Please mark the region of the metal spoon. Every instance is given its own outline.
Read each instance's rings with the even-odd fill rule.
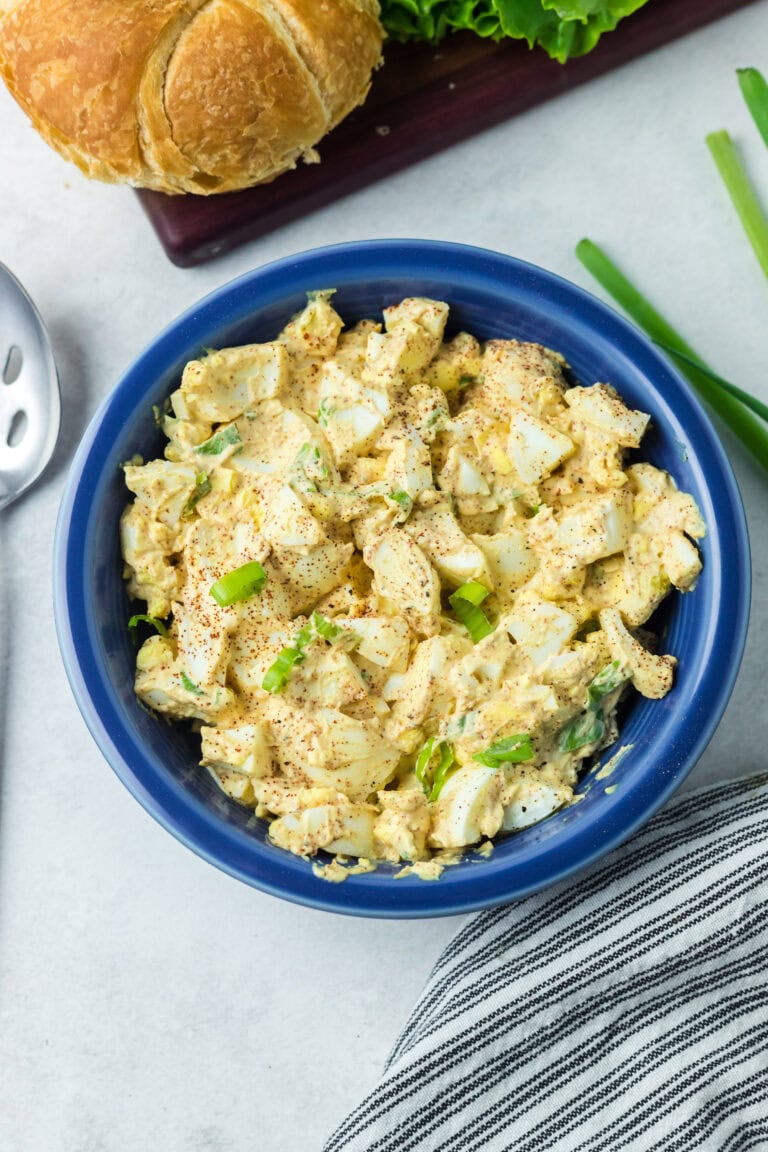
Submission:
[[[4,265],[0,262],[0,510],[9,505],[37,480],[53,454],[60,426],[60,397],[57,371],[47,331],[34,304],[19,282]]]

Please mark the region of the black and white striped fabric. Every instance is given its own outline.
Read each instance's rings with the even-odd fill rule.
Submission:
[[[740,1152],[768,1148],[768,772],[678,796],[635,837],[577,880],[469,919],[440,958],[391,1055],[380,1083],[325,1144],[325,1152],[514,1152],[652,1150]]]

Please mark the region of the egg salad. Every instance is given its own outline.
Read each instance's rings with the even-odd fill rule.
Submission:
[[[672,688],[676,658],[659,652],[643,626],[671,589],[691,590],[702,567],[695,543],[706,531],[696,504],[663,470],[624,457],[640,444],[650,416],[627,407],[611,384],[572,385],[563,356],[538,344],[495,338],[483,344],[464,331],[446,340],[447,303],[410,297],[345,331],[329,291],[317,291],[274,341],[212,351],[187,364],[178,389],[157,417],[167,438],[164,458],[123,466],[133,498],[120,521],[128,594],[147,605],[129,624],[144,640],[137,654],[135,689],[142,703],[159,713],[195,724],[201,738],[201,764],[229,796],[268,820],[271,842],[294,853],[397,863],[432,878],[447,854],[534,824],[572,802],[581,765],[617,737],[616,705],[630,689],[655,700]]]

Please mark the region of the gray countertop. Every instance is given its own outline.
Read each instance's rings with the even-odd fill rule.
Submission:
[[[395,923],[348,919],[290,906],[229,879],[182,847],[144,813],[103,761],[77,712],[59,659],[51,610],[51,548],[56,514],[70,458],[89,418],[118,375],[158,330],[202,294],[258,264],[323,242],[402,235],[460,239],[532,260],[593,290],[572,249],[583,234],[603,244],[718,370],[767,400],[768,285],[745,241],[703,142],[707,131],[727,126],[744,149],[750,169],[768,204],[768,159],[741,101],[733,70],[752,63],[768,74],[768,4],[760,2],[677,43],[195,271],[169,265],[130,191],[89,183],[44,146],[5,92],[0,90],[0,257],[26,285],[49,325],[61,374],[64,425],[55,459],[38,486],[0,518],[0,618],[11,623],[0,634],[0,1147],[31,1152],[237,1152],[258,1147],[280,1152],[313,1149],[373,1083],[421,984],[458,920]],[[768,760],[765,654],[768,643],[768,478],[727,438],[751,528],[755,582],[750,637],[741,673],[726,716],[687,787],[764,768]]]

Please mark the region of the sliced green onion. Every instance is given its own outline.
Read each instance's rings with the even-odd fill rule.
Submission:
[[[476,580],[472,580],[462,585],[451,595],[450,599],[452,602],[455,597],[468,602],[474,605],[479,605],[488,597],[489,591],[486,587]]]
[[[317,612],[313,612],[310,618],[310,623],[316,634],[330,643],[345,631]]]
[[[458,619],[466,628],[475,644],[495,631],[495,625],[491,623],[478,605],[483,602],[489,593],[488,589],[477,581],[473,580],[461,586],[449,596],[449,601]]]
[[[298,632],[294,640],[294,645],[302,650],[308,645],[319,637],[330,643],[342,634],[344,630],[317,612],[313,612],[307,622]]]
[[[436,737],[431,737],[426,741],[417,758],[414,770],[417,778],[430,802],[434,802],[438,797],[455,761],[455,755],[452,746],[445,741],[438,742]],[[438,762],[433,771],[431,765],[436,755]]]
[[[161,636],[168,637],[168,630],[166,625],[163,620],[154,616],[147,614],[135,614],[128,620],[128,628],[134,632],[140,622],[145,622],[154,628]]]
[[[618,661],[612,661],[595,676],[588,686],[584,712],[568,723],[561,731],[559,740],[561,752],[573,752],[582,747],[602,740],[605,735],[606,729],[603,701],[630,678]]]
[[[694,362],[682,366],[685,375],[703,398],[730,428],[746,448],[764,468],[768,469],[768,432],[754,415],[736,398],[713,382],[710,371],[692,348],[674,328],[660,315],[649,301],[633,286],[600,248],[588,239],[583,239],[576,247],[576,255],[605,290],[652,339]]]
[[[327,477],[327,469],[323,461],[321,453],[317,445],[306,442],[301,447],[291,466],[295,467],[300,466],[305,467],[308,465],[316,470],[322,479]]]
[[[560,735],[560,749],[564,752],[573,752],[587,745],[598,742],[605,736],[605,722],[602,710],[596,712],[588,711],[577,717],[563,728]]]
[[[294,468],[288,479],[288,483],[295,493],[299,495],[317,495],[319,491],[317,484],[309,478],[306,471],[302,468]]]
[[[268,669],[262,682],[262,688],[271,693],[276,693],[282,691],[286,685],[294,666],[305,659],[305,654],[299,647],[288,647],[281,650],[277,658]]]
[[[192,516],[199,501],[211,491],[211,482],[206,472],[199,472],[196,477],[195,487],[193,491],[181,511],[181,517],[187,519]]]
[[[297,493],[314,494],[318,492],[318,483],[328,480],[328,469],[318,447],[309,443],[304,443],[291,464],[288,481],[290,485]]]
[[[489,767],[495,768],[504,763],[518,763],[530,761],[535,757],[530,736],[524,733],[512,735],[496,742],[483,752],[474,755],[473,759]]]
[[[294,639],[294,646],[302,650],[315,638],[316,633],[314,628],[310,619],[297,633]]]
[[[135,614],[128,620],[128,629],[136,639],[138,626],[142,622],[146,623],[155,629],[157,633],[163,637],[168,637],[168,630],[166,624],[160,619],[154,616],[147,614]]]
[[[267,582],[267,574],[262,565],[256,560],[245,564],[228,573],[213,584],[210,589],[210,594],[221,607],[226,607],[249,598],[262,592]]]
[[[431,737],[426,742],[422,748],[415,762],[415,774],[417,779],[424,789],[425,793],[429,790],[426,784],[426,773],[431,760],[436,741],[436,737]]]
[[[187,674],[186,672],[182,671],[180,675],[182,684],[185,690],[197,696],[201,696],[204,695],[203,690],[194,683]]]
[[[725,129],[707,135],[706,142],[750,243],[764,273],[768,278],[768,221],[730,135]]]
[[[422,435],[433,429],[442,430],[441,422],[445,421],[448,415],[447,410],[440,408],[436,408],[425,417],[417,427],[419,431]]]
[[[320,402],[317,415],[317,421],[321,427],[326,427],[335,410],[334,408],[328,400],[326,398]]]
[[[490,622],[481,609],[467,602],[458,599],[453,605],[456,616],[467,630],[473,642],[476,643],[494,632],[495,626]]]
[[[402,524],[407,520],[413,508],[413,499],[409,493],[403,490],[396,490],[386,494],[388,498],[398,505],[399,509],[396,518],[396,524]]]
[[[300,628],[295,637],[293,645],[282,650],[277,659],[269,668],[262,683],[262,688],[273,693],[281,691],[286,685],[293,667],[306,659],[305,648],[319,637],[330,643],[343,634],[347,634],[351,640],[356,638],[317,612],[313,612],[308,622]]]
[[[759,70],[753,67],[737,69],[738,81],[743,97],[764,142],[768,147],[768,84]]]
[[[161,406],[157,405],[152,405],[152,410],[155,423],[158,428],[163,429],[165,418],[170,415],[172,408],[172,403],[170,397],[166,397]]]
[[[618,661],[613,661],[599,672],[590,683],[587,690],[588,708],[595,710],[599,707],[603,700],[629,679],[629,675]]]
[[[428,797],[429,803],[435,803],[439,796],[446,781],[454,768],[455,760],[455,755],[451,746],[445,742],[441,742],[439,749],[439,762],[434,774],[432,787]]]
[[[694,368],[699,372],[703,372],[715,383],[738,399],[753,412],[768,423],[768,406],[756,397],[723,378],[699,361],[690,357],[670,346],[656,340],[657,345],[686,365]]]
[[[226,427],[220,429],[207,440],[196,446],[195,450],[198,454],[209,455],[220,455],[228,446],[242,444],[242,440],[236,425],[231,424]]]
[[[393,491],[388,494],[389,498],[400,506],[401,508],[410,510],[413,504],[413,500],[410,494],[402,490],[396,490],[398,491]]]

